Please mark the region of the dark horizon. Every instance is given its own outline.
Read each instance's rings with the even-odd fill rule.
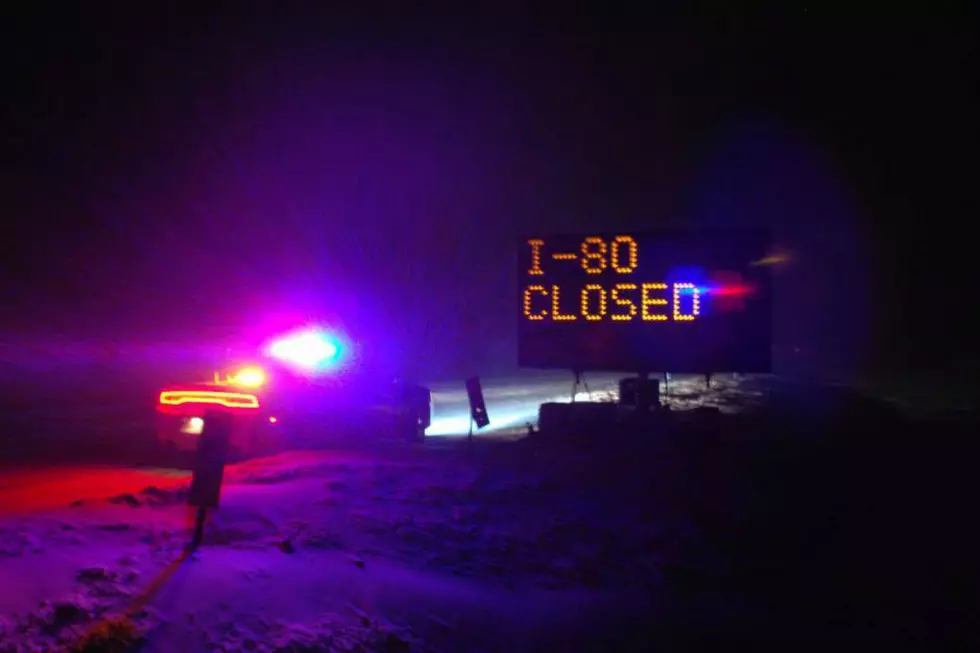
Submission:
[[[456,372],[516,367],[516,246],[522,233],[652,230],[668,227],[769,226],[794,259],[777,280],[774,317],[777,366],[800,344],[807,351],[806,364],[828,374],[853,375],[869,370],[968,371],[976,360],[977,313],[968,302],[975,274],[968,228],[979,207],[971,186],[977,149],[976,44],[966,22],[955,18],[843,24],[798,16],[778,21],[725,18],[678,21],[567,16],[553,24],[525,16],[378,22],[268,11],[263,15],[146,16],[75,11],[19,17],[8,26],[4,204],[8,228],[2,254],[5,292],[0,337],[10,343],[45,340],[212,343],[253,328],[253,317],[288,311],[333,317],[423,356],[431,367]]]

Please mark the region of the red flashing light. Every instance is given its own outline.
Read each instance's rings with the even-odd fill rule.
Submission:
[[[756,288],[745,281],[740,273],[729,271],[720,271],[714,273],[710,283],[710,293],[712,297],[717,298],[715,305],[716,309],[722,311],[745,310],[745,299],[756,292]]]

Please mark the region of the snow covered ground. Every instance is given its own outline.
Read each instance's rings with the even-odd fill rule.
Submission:
[[[933,642],[937,621],[954,619],[957,608],[943,598],[956,589],[971,541],[951,527],[965,513],[953,497],[969,497],[965,428],[903,423],[886,409],[851,407],[838,396],[807,396],[810,417],[734,416],[722,426],[710,413],[691,421],[679,413],[654,436],[605,431],[559,443],[542,437],[503,442],[436,438],[422,446],[290,453],[229,467],[221,508],[213,514],[202,548],[188,556],[192,514],[186,504],[188,475],[174,470],[76,466],[0,473],[0,652],[71,650],[88,636],[109,631],[141,640],[144,651],[635,651],[654,641],[660,650],[704,650],[724,645],[754,651],[760,631],[782,630],[776,650],[825,650],[829,646]],[[733,386],[720,383],[713,403],[723,406]],[[672,399],[705,404],[695,388]]]
[[[294,453],[232,467],[221,507],[208,525],[204,547],[178,564],[192,533],[184,477],[162,476],[142,491],[101,498],[96,487],[66,506],[7,518],[0,528],[0,651],[50,650],[78,639],[100,619],[127,610],[160,574],[177,567],[135,616],[151,651],[275,650],[530,650],[531,644],[587,636],[603,622],[620,617],[624,599],[648,596],[657,579],[657,560],[667,543],[668,534],[639,518],[640,501],[616,505],[584,484],[529,464],[534,458],[480,450],[437,449],[363,453]],[[587,461],[567,461],[563,468],[580,467]]]

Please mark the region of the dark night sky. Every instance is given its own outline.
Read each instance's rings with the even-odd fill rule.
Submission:
[[[203,8],[189,14],[59,10],[14,18],[5,41],[2,329],[9,342],[60,336],[138,341],[214,339],[243,328],[249,316],[289,306],[328,312],[440,348],[432,357],[447,369],[480,369],[514,359],[514,239],[526,231],[620,230],[682,224],[763,222],[798,255],[799,271],[788,272],[777,317],[777,346],[803,341],[833,366],[966,366],[976,348],[961,337],[977,326],[972,238],[977,203],[977,44],[967,19],[833,22],[803,13],[776,21],[722,16],[685,21],[638,15],[534,18],[528,15],[388,19],[383,21],[278,9],[262,15]]]

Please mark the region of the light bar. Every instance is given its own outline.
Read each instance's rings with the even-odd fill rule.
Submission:
[[[303,369],[311,371],[335,363],[342,354],[342,348],[338,339],[331,335],[315,330],[304,330],[280,337],[269,343],[266,348],[266,353],[274,358]]]
[[[219,405],[229,408],[244,408],[255,409],[259,408],[259,402],[256,394],[216,391],[162,391],[158,402],[162,405],[170,405],[177,406],[189,403],[212,404]]]

